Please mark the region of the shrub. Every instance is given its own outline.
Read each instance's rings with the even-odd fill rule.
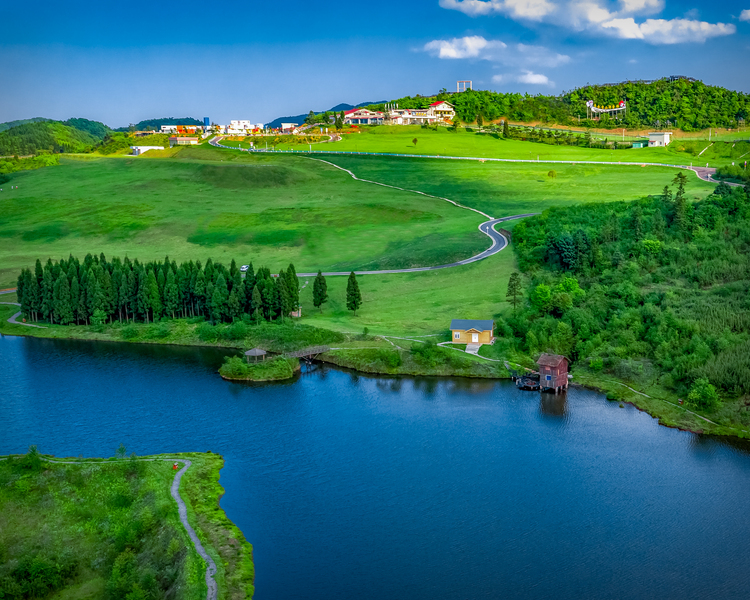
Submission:
[[[701,377],[696,380],[690,390],[687,401],[701,409],[710,410],[715,410],[720,404],[720,400],[715,387],[711,384],[707,378]]]
[[[196,332],[200,340],[206,342],[215,342],[218,338],[216,328],[207,322],[201,322],[196,329]]]
[[[548,173],[548,177],[552,178],[556,178],[557,174],[555,170],[550,170]]]
[[[374,362],[380,363],[384,367],[388,369],[395,369],[402,365],[402,359],[400,353],[395,350],[382,349],[384,350],[378,350],[374,358]]]
[[[124,339],[128,340],[135,339],[138,335],[138,329],[133,325],[128,325],[123,327],[121,331],[121,335]]]

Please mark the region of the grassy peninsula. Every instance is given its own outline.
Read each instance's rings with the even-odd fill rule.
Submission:
[[[252,598],[253,590],[252,547],[217,505],[223,491],[217,480],[224,460],[218,455],[194,453],[146,457],[127,456],[122,445],[114,459],[55,458],[41,454],[32,446],[26,455],[4,457],[0,462],[0,592],[3,598],[20,599],[50,597],[65,599],[126,598],[130,600],[153,598],[204,599],[206,595],[205,566],[179,520],[177,505],[170,494],[174,462],[186,458],[193,462],[181,481],[180,494],[188,507],[188,519],[219,568],[216,577],[220,598]]]

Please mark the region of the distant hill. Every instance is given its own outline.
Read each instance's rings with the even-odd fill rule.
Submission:
[[[188,117],[178,118],[171,117],[167,118],[162,118],[145,120],[133,125],[136,131],[143,131],[160,130],[162,125],[191,125],[198,126],[203,125],[203,120],[199,120],[194,118]],[[117,132],[125,132],[129,131],[130,127],[121,127],[113,130]]]
[[[88,150],[103,139],[111,130],[102,123],[79,118],[64,121],[40,120],[17,125],[0,132],[0,156],[25,155],[35,154],[42,150],[55,153],[68,152],[82,152]]]
[[[309,113],[306,113],[301,115],[282,117],[280,117],[270,122],[265,124],[265,128],[279,128],[282,122],[285,123],[292,123],[303,124]],[[363,107],[378,103],[372,102],[366,102],[356,105],[352,105],[344,103],[336,105],[327,111],[323,111],[315,112],[315,114],[321,114],[324,112],[337,112],[351,110],[351,109]],[[380,103],[384,103],[386,101],[381,101]]]
[[[470,90],[460,93],[442,92],[433,96],[413,96],[392,100],[402,108],[424,108],[436,100],[445,100],[453,104],[460,119],[465,122],[474,122],[480,114],[485,122],[506,118],[514,122],[530,123],[534,122],[555,123],[566,125],[578,124],[590,127],[616,128],[624,126],[630,129],[645,128],[677,128],[687,131],[696,131],[713,127],[733,128],[750,116],[750,94],[729,90],[686,77],[667,77],[652,81],[631,81],[615,84],[591,85],[555,96],[536,95]],[[586,103],[589,99],[599,106],[617,105],[621,100],[627,101],[627,111],[622,119],[616,120],[605,117],[596,122],[587,120]]]
[[[45,118],[39,117],[34,118],[18,120],[0,123],[0,132],[4,131],[13,127],[30,123],[40,122],[50,120]]]

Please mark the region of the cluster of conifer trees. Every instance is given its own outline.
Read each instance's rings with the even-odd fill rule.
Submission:
[[[98,256],[87,255],[82,263],[74,256],[54,262],[49,258],[45,266],[37,259],[34,271],[25,268],[17,279],[17,293],[24,315],[35,322],[41,319],[58,324],[102,323],[116,319],[121,320],[152,322],[164,317],[170,318],[203,316],[215,322],[230,322],[247,314],[258,320],[274,320],[297,310],[299,306],[299,285],[293,264],[274,277],[268,268],[259,268],[256,274],[251,263],[244,277],[233,259],[229,268],[208,258],[204,266],[200,261],[178,264],[166,257],[163,262],[141,263],[137,260],[115,258],[108,261],[103,253]]]
[[[200,261],[178,264],[166,257],[163,262],[141,263],[137,260],[115,258],[108,262],[103,253],[98,256],[88,254],[82,262],[74,256],[54,262],[49,258],[44,266],[38,259],[34,269],[23,269],[17,280],[17,295],[25,318],[35,321],[43,320],[55,324],[100,324],[115,320],[153,322],[165,318],[192,317],[201,316],[214,322],[232,322],[246,315],[257,321],[283,318],[300,309],[298,278],[293,264],[275,276],[264,266],[255,273],[252,262],[245,273],[241,272],[233,258],[228,268],[209,259],[202,265]],[[362,304],[362,298],[354,272],[348,278],[346,306],[355,313]],[[328,299],[326,279],[319,270],[313,282],[313,305],[319,309]]]

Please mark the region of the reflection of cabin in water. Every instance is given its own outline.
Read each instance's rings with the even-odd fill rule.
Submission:
[[[567,358],[563,356],[543,353],[537,361],[539,368],[541,391],[552,390],[556,393],[567,390],[568,384],[568,368],[569,362]]]

